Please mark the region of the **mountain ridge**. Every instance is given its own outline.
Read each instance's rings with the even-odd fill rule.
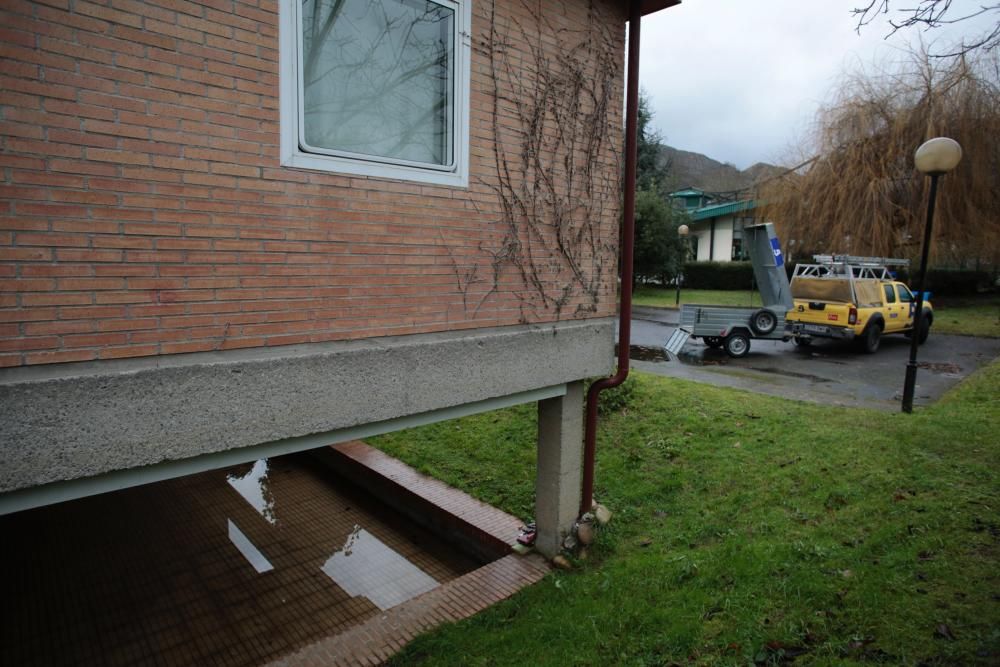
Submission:
[[[668,184],[672,190],[690,187],[710,192],[728,192],[747,189],[764,180],[772,178],[785,172],[785,168],[764,162],[758,162],[743,170],[739,169],[732,164],[721,162],[700,153],[678,149],[667,145],[662,145],[660,153],[661,166],[666,167]]]

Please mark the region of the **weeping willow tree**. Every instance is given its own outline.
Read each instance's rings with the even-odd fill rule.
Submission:
[[[920,252],[929,179],[915,170],[912,159],[916,148],[928,138],[947,135],[961,143],[965,155],[956,170],[940,180],[931,256],[936,266],[1000,266],[1000,61],[995,54],[939,60],[920,49],[891,71],[855,74],[846,78],[833,102],[819,112],[809,152],[814,157],[786,176],[761,186],[766,215],[777,223],[786,242],[795,239],[796,255],[819,252],[916,258]]]

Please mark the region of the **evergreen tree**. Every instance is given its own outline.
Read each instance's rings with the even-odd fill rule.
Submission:
[[[641,90],[640,95],[638,114],[637,151],[637,190],[653,190],[665,195],[665,191],[668,169],[663,159],[662,154],[663,145],[659,134],[651,125],[653,115],[649,95]]]
[[[669,167],[663,162],[661,136],[652,128],[651,121],[653,116],[648,95],[643,92],[640,96],[638,117],[636,215],[634,277],[634,283],[653,281],[665,285],[673,281],[680,271],[682,261],[681,246],[677,231],[678,227],[688,221],[688,214],[674,208],[667,197],[666,185]]]

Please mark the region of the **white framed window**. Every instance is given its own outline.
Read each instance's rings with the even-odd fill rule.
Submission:
[[[280,0],[280,163],[285,166],[464,187],[468,185],[470,44],[471,0]]]

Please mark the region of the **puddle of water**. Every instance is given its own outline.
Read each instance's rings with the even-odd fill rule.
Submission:
[[[482,564],[391,510],[376,497],[346,483],[310,455],[302,453],[155,483],[0,517],[0,570],[19,574],[5,580],[0,601],[0,665],[39,667],[56,664],[76,665],[193,664],[259,665],[275,660],[305,644],[346,630],[405,600],[469,572]]]
[[[268,484],[268,473],[269,463],[265,458],[255,462],[251,470],[242,476],[233,474],[227,475],[227,482],[265,519],[274,526],[277,520],[274,509],[274,499]]]
[[[660,347],[654,347],[635,345],[631,345],[629,349],[629,356],[631,360],[658,362],[667,362],[669,360],[664,349]]]
[[[438,582],[404,557],[367,531],[356,524],[343,546],[335,552],[320,569],[341,588],[353,597],[363,596],[384,611],[438,586]]]
[[[228,519],[228,536],[233,545],[234,545],[259,574],[271,571],[275,568],[253,543],[246,536],[236,525],[231,519]]]

